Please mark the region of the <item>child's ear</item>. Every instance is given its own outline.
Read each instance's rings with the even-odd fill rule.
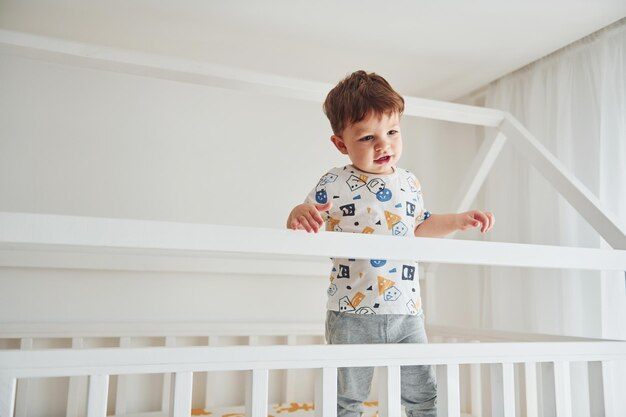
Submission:
[[[346,154],[348,153],[347,148],[342,138],[338,136],[334,135],[332,135],[330,139],[331,141],[335,146],[341,153]]]

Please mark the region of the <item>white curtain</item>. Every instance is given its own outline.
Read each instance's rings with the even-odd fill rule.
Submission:
[[[486,106],[508,111],[520,120],[600,201],[603,206],[617,217],[622,225],[626,224],[626,18],[553,54],[491,84],[487,91]],[[484,327],[509,330],[608,338],[626,340],[626,287],[624,271],[604,272],[569,270],[550,270],[507,268],[489,268],[484,275],[481,320]],[[603,248],[609,247],[586,222],[510,144],[504,148],[485,185],[485,206],[496,213],[497,221],[490,238],[497,241]],[[571,365],[573,416],[595,415],[602,412],[590,403],[587,394],[597,384],[588,384],[587,367],[580,363]],[[612,366],[615,415],[626,415],[626,401],[623,396],[626,379],[626,363],[617,363]],[[544,404],[540,408],[540,415],[553,415],[552,406]]]
[[[487,91],[486,106],[506,110],[516,116],[596,197],[626,225],[626,18],[610,26],[491,84]],[[485,274],[482,321],[484,326],[501,329],[626,339],[626,294],[624,272],[601,273],[592,271],[492,268]],[[508,144],[504,149],[485,184],[485,206],[496,213],[498,223],[491,236],[491,240],[540,244],[586,247],[608,247],[603,240],[528,162]]]

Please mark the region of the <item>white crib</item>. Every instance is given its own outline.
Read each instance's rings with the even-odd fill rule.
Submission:
[[[218,415],[265,417],[291,411],[275,404],[295,402],[292,411],[333,417],[336,413],[336,369],[347,366],[377,366],[377,389],[372,394],[371,412],[396,417],[401,414],[399,395],[399,366],[411,364],[437,365],[440,416],[459,416],[462,412],[476,416],[572,416],[573,400],[585,395],[589,415],[625,416],[621,399],[624,389],[614,364],[626,361],[626,342],[582,339],[430,327],[431,344],[416,346],[324,346],[321,319],[314,323],[265,322],[252,312],[230,322],[203,317],[193,322],[161,322],[136,320],[82,321],[38,325],[0,321],[0,417],[31,417],[35,415],[97,416]],[[417,257],[420,262],[626,271],[626,233],[593,195],[512,116],[501,111],[406,97],[405,115],[479,125],[496,131],[480,148],[452,210],[467,211],[506,140],[512,143],[614,249],[607,250],[432,239],[411,239],[326,233],[315,235],[282,230],[0,212],[0,271],[106,271],[112,277],[131,270],[150,274],[201,272],[254,275],[285,275],[285,265],[297,265],[319,277],[327,275],[327,267],[318,261],[333,257],[404,259]],[[82,44],[60,41],[48,42],[43,49],[38,38],[2,31],[1,41],[15,51],[32,58],[112,71],[321,102],[329,86],[272,76],[231,72],[173,59],[163,59],[106,48],[88,48]],[[32,407],[42,383],[52,384],[55,407],[50,412]],[[158,398],[143,409],[135,406],[138,397]],[[584,380],[582,391],[578,383],[572,388],[571,380]]]
[[[472,415],[546,415],[571,416],[573,396],[586,395],[591,409],[604,415],[616,415],[612,363],[626,359],[626,342],[582,339],[432,327],[428,329],[432,343],[427,345],[324,346],[322,326],[292,323],[255,323],[253,316],[248,323],[80,323],[52,326],[2,326],[0,333],[5,348],[0,353],[0,416],[26,415],[38,378],[65,378],[60,392],[67,416],[158,415],[242,415],[255,416],[276,415],[279,410],[330,416],[336,414],[336,371],[339,366],[377,366],[377,390],[372,395],[371,412],[387,416],[401,416],[399,393],[400,365],[429,364],[437,365],[440,415],[459,416],[462,409]],[[313,235],[294,231],[28,214],[2,213],[0,219],[2,241],[1,264],[6,267],[139,269],[149,271],[214,268],[202,263],[219,258],[235,260],[245,269],[250,262],[257,265],[256,273],[275,273],[285,260],[304,262],[337,254],[343,256],[400,258],[418,252],[422,261],[596,269],[626,269],[626,252],[619,251],[432,239],[408,239],[328,233]],[[132,410],[127,406],[132,395],[154,395],[155,385],[160,399],[158,409]],[[585,393],[571,391],[571,378],[586,378]],[[143,382],[136,375],[159,375]]]

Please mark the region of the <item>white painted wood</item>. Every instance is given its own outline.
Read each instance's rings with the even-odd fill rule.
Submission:
[[[337,368],[330,367],[318,368],[316,374],[315,399],[315,417],[337,417]]]
[[[269,374],[268,369],[253,369],[248,372],[249,388],[247,389],[246,402],[246,416],[251,417],[267,417],[268,409],[268,397],[269,389],[268,385],[269,379]]]
[[[570,380],[570,366],[569,362],[561,361],[554,361],[555,394],[556,412],[557,417],[570,417],[572,413],[571,381]]]
[[[516,412],[515,389],[514,371],[514,367],[513,363],[508,362],[501,364],[502,370],[502,384],[503,412],[503,417],[515,417]]]
[[[380,417],[401,417],[401,375],[399,366],[389,366],[378,368],[378,400],[379,404],[378,413]]]
[[[17,383],[16,379],[11,377],[0,374],[0,416],[14,416],[16,395]]]
[[[554,381],[555,381],[554,374],[554,364],[549,361],[537,361],[542,363],[539,364],[539,376],[538,381],[539,417],[549,417],[556,416],[555,386]]]
[[[458,364],[448,364],[446,367],[447,405],[448,417],[460,417],[460,389],[459,366]]]
[[[615,381],[614,374],[614,364],[612,360],[601,361],[602,365],[602,380],[604,399],[604,408],[606,417],[616,417],[624,415],[619,413],[617,401],[615,397],[616,393],[619,392],[614,386]]]
[[[108,392],[109,376],[107,375],[91,375],[89,378],[89,390],[87,408],[87,417],[106,417]]]
[[[127,401],[129,385],[128,380],[128,376],[119,374],[117,376],[116,392],[115,401],[115,415],[123,415],[127,413]],[[132,344],[132,338],[128,336],[124,336],[119,338],[119,344],[120,348],[131,348]]]
[[[476,155],[472,163],[459,188],[458,196],[450,208],[456,212],[461,212],[469,210],[484,182],[506,142],[506,137],[500,132],[496,132],[483,142]]]
[[[85,407],[85,400],[87,397],[87,391],[89,382],[87,377],[71,377],[69,380],[67,406],[66,413],[66,417],[82,417]],[[74,337],[72,340],[72,349],[82,349],[84,346],[84,339],[80,337]]]
[[[0,216],[0,266],[16,266],[11,254],[12,248],[31,249],[33,258],[43,250],[62,250],[68,246],[96,249],[110,253],[135,253],[149,265],[151,259],[159,255],[188,253],[191,258],[202,254],[219,254],[226,257],[258,257],[302,259],[341,257],[400,259],[415,259],[419,261],[481,265],[614,270],[626,271],[626,251],[507,243],[426,238],[400,238],[390,236],[332,233],[309,234],[299,231],[229,226],[205,225],[137,220],[112,219],[2,212]]]
[[[538,417],[538,401],[537,394],[538,390],[537,385],[537,364],[534,362],[524,362],[524,377],[525,391],[526,409],[526,413],[527,417]]]
[[[437,416],[448,416],[448,399],[447,366],[439,364],[435,366],[436,377],[437,383]]]
[[[594,361],[587,364],[588,370],[589,401],[590,411],[591,415],[605,416],[604,394],[602,364],[601,362]]]
[[[218,399],[222,397],[222,384],[220,384],[217,372],[207,372],[206,379],[205,402],[205,408],[208,409],[215,406],[219,404]],[[209,347],[215,347],[219,346],[219,341],[220,337],[217,335],[212,335],[208,337],[208,343]]]
[[[172,384],[173,380],[173,375],[170,373],[163,374],[162,398],[161,411],[165,413],[168,413],[172,406],[172,392],[173,388]],[[167,336],[165,339],[165,347],[176,347],[176,336]]]
[[[17,378],[86,375],[101,371],[104,363],[108,374],[143,374],[186,371],[203,372],[215,370],[288,369],[358,366],[376,366],[485,363],[567,361],[626,360],[626,342],[616,341],[597,342],[509,343],[474,343],[403,345],[390,344],[376,345],[375,349],[367,345],[328,345],[205,347],[182,347],[172,348],[160,347],[120,349],[86,349],[77,351],[66,349],[36,350],[30,351],[8,350],[0,351],[0,373],[9,373]]]
[[[490,388],[491,392],[491,412],[493,416],[502,417],[504,416],[504,402],[503,387],[504,383],[503,378],[502,365],[501,363],[492,364],[489,368],[490,372],[490,378],[491,384]]]
[[[295,370],[289,369],[285,369],[283,375],[283,387],[282,401],[286,402],[290,401],[295,398],[295,387],[297,382],[296,377]],[[297,345],[297,335],[289,335],[287,338],[287,345],[292,346]]]
[[[555,188],[604,239],[615,249],[626,249],[626,228],[613,213],[605,209],[597,197],[592,193],[551,153],[517,120],[510,114],[506,113],[500,129],[516,148]]]
[[[28,412],[29,404],[30,380],[24,379],[17,381],[17,395],[15,401],[15,417],[26,417],[30,414]],[[34,345],[34,339],[31,337],[25,337],[20,339],[20,350],[32,350]]]
[[[0,52],[7,52],[34,59],[127,74],[139,74],[145,77],[158,78],[188,83],[246,91],[321,103],[333,85],[302,80],[228,67],[206,64],[182,59],[107,47],[5,30],[0,30]],[[404,116],[416,116],[462,123],[491,126],[498,126],[504,115],[498,110],[410,97],[405,97]]]
[[[192,406],[192,396],[193,376],[193,372],[177,372],[174,376],[174,388],[172,398],[171,417],[189,417]]]
[[[105,338],[136,337],[165,337],[169,336],[190,337],[207,336],[216,342],[211,346],[218,346],[219,336],[247,336],[253,334],[261,336],[286,336],[290,335],[319,336],[324,336],[324,325],[321,321],[296,323],[282,322],[237,323],[195,321],[189,322],[185,321],[157,322],[128,320],[123,322],[104,322],[100,321],[78,322],[65,321],[61,322],[18,323],[6,322],[0,323],[0,336],[7,338],[47,338],[51,337],[60,338],[70,338],[77,334],[84,337]],[[511,336],[519,334],[520,340],[527,340],[524,333],[511,333]],[[447,331],[455,331],[454,328],[441,328]],[[458,331],[466,332],[469,330],[459,328]],[[557,335],[554,340],[561,340]],[[532,339],[539,341],[548,339]]]
[[[482,389],[482,385],[481,364],[470,364],[470,410],[472,416],[483,416],[482,397],[483,392]]]

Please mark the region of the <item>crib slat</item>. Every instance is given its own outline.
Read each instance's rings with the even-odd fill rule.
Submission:
[[[471,410],[471,414],[475,416],[483,416],[482,407],[482,385],[481,364],[470,364],[470,384]]]
[[[602,416],[606,415],[603,394],[604,388],[602,370],[602,363],[598,361],[591,361],[587,363],[588,371],[589,402],[591,415],[600,415]]]
[[[87,417],[106,417],[108,392],[109,376],[107,375],[91,375],[89,378],[89,389],[87,409]]]
[[[283,402],[287,402],[292,400],[295,396],[295,386],[294,382],[295,378],[295,370],[291,369],[285,369],[284,372],[284,380],[283,399],[282,397]],[[293,346],[297,344],[297,335],[287,335],[287,345]]]
[[[315,417],[337,417],[337,368],[322,368],[317,370],[316,378],[315,397]]]
[[[29,413],[28,414],[29,396],[29,391],[30,379],[22,379],[17,382],[18,389],[17,389],[14,408],[15,408],[15,417],[26,417]],[[34,345],[34,338],[22,338],[20,341],[20,350],[32,350]]]
[[[515,417],[516,410],[515,403],[515,390],[514,371],[514,367],[513,363],[502,363],[502,393],[504,413],[503,414],[504,417]]]
[[[190,411],[192,408],[192,396],[193,376],[193,372],[179,372],[174,374],[174,388],[172,402],[172,417],[189,417]]]
[[[537,366],[535,362],[525,362],[524,365],[525,383],[526,405],[526,411],[527,417],[538,417],[537,372]]]
[[[614,376],[615,368],[615,363],[612,361],[602,361],[601,364],[603,392],[605,413],[606,417],[616,417],[620,415],[615,397],[614,385],[616,381]]]
[[[217,405],[218,405],[218,399],[221,398],[221,384],[219,384],[218,372],[207,372],[206,379],[205,402],[205,408],[208,409]],[[208,336],[208,346],[219,346],[219,336],[215,335]]]
[[[251,417],[267,417],[268,409],[268,393],[269,371],[266,369],[254,369],[248,372],[248,377],[246,401],[246,416]]]
[[[162,394],[162,398],[161,411],[167,413],[170,408],[171,403],[172,387],[172,374],[170,373],[163,374]],[[176,336],[167,336],[165,339],[165,347],[176,347]]]
[[[17,379],[3,376],[0,379],[0,416],[14,416],[17,383]]]
[[[446,364],[447,398],[447,408],[449,417],[460,417],[460,389],[459,366],[458,364]]]
[[[70,377],[69,381],[68,394],[66,417],[77,417],[82,414],[81,409],[85,405],[84,400],[86,397],[88,382],[88,377]],[[84,339],[79,337],[75,338],[72,338],[72,349],[80,349],[84,347]]]
[[[573,415],[572,414],[571,381],[570,380],[570,363],[559,361],[554,363],[555,398],[556,406],[556,413],[557,417],[564,417]]]
[[[401,409],[400,366],[388,366],[380,368],[379,379],[379,408],[378,412],[380,417],[392,417],[401,415]]]
[[[129,382],[129,375],[117,375],[117,388],[115,398],[115,415],[122,415],[126,414],[127,410],[127,397]],[[119,347],[123,348],[127,348],[131,347],[131,337],[120,337],[119,342]]]

